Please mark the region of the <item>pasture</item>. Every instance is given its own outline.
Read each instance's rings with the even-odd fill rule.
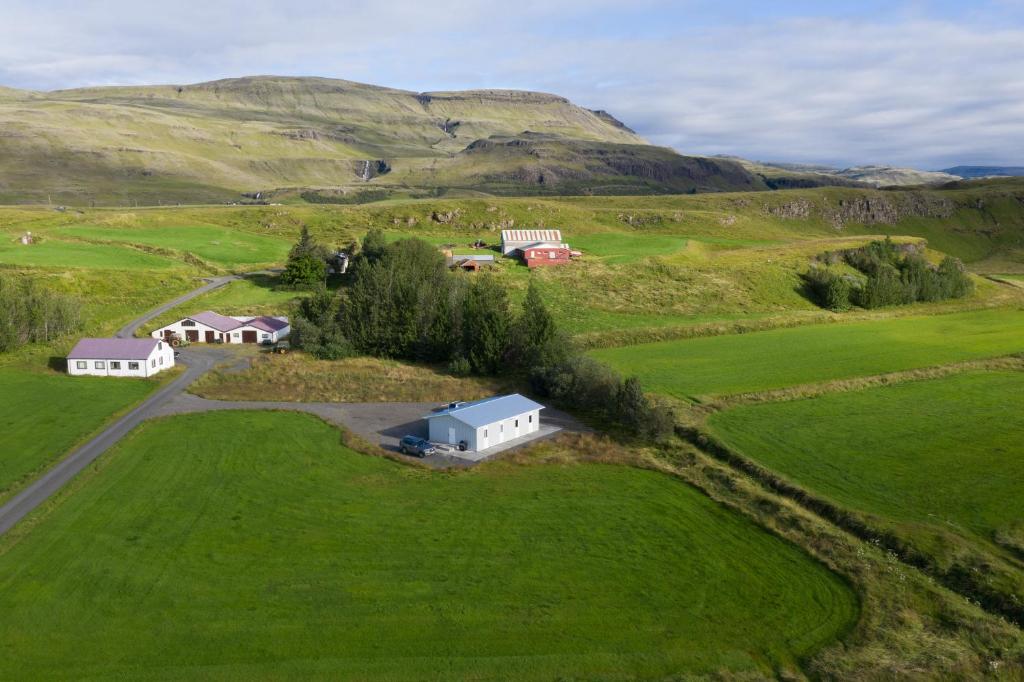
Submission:
[[[1024,373],[1016,372],[971,373],[859,391],[832,394],[810,399],[742,406],[712,415],[709,423],[713,432],[734,448],[802,486],[845,506],[904,524],[911,534],[923,527],[933,527],[1024,550],[1024,388]]]
[[[114,380],[92,377],[72,377],[61,374],[28,372],[4,366],[0,371],[0,501],[32,477],[56,461],[118,413],[145,398],[158,383],[148,380]]]
[[[47,239],[38,243],[27,245],[0,242],[0,263],[26,267],[85,269],[152,270],[165,270],[183,265],[169,258],[114,244],[97,244]]]
[[[99,242],[137,244],[169,250],[181,253],[191,253],[206,261],[230,268],[264,264],[276,264],[284,261],[290,246],[288,241],[275,237],[260,235],[220,226],[170,226],[128,227],[78,225],[70,227],[59,227],[52,230],[55,235]]]
[[[597,464],[526,465],[498,461],[455,474],[429,471],[355,453],[340,445],[337,431],[305,414],[226,412],[167,419],[145,425],[112,451],[23,536],[0,546],[0,678],[62,679],[95,676],[140,679],[338,678],[361,679],[602,679],[665,678],[681,672],[772,675],[845,633],[858,616],[857,600],[844,582],[803,553],[679,482],[652,471]]]
[[[844,323],[821,324],[741,334],[670,341],[595,350],[590,354],[628,375],[638,375],[647,390],[685,399],[750,392],[933,366],[1024,351],[1024,309],[995,309],[921,317],[915,316]]]

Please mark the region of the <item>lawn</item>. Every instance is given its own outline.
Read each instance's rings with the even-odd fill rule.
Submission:
[[[1024,546],[1024,373],[997,372],[966,374],[861,391],[832,394],[812,399],[744,406],[713,415],[710,422],[713,431],[738,450],[784,476],[847,507],[911,524],[937,526],[991,541],[998,536],[1007,544]]]
[[[340,445],[338,432],[306,414],[234,412],[179,417],[148,424],[104,457],[103,464],[18,541],[6,543],[0,562],[0,678],[63,679],[94,676],[145,679],[649,679],[689,672],[731,671],[771,675],[845,632],[857,615],[856,598],[841,580],[795,548],[667,476],[621,466],[589,464],[524,466],[499,461],[454,474],[428,471],[354,453]]]
[[[1024,351],[1024,309],[1000,309],[921,317],[908,317],[871,321],[804,326],[751,333],[662,342],[596,350],[591,354],[625,373],[638,375],[648,390],[682,398],[748,392],[925,367]]]
[[[0,368],[0,501],[41,470],[59,459],[81,440],[110,419],[112,415],[143,399],[156,385],[154,381],[127,379],[122,380],[92,377],[72,377],[60,374],[27,372],[11,368]]]
[[[97,241],[137,244],[191,253],[205,260],[227,267],[282,263],[286,258],[290,244],[283,239],[255,234],[229,228],[213,226],[180,226],[128,228],[87,226],[79,226],[54,228],[53,233],[59,235]]]
[[[112,244],[98,244],[52,240],[46,240],[29,246],[16,243],[0,243],[0,263],[23,266],[54,268],[99,269],[169,269],[183,265],[171,259]]]

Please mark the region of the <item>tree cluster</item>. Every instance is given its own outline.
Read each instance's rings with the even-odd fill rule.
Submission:
[[[326,276],[328,252],[327,248],[316,242],[309,232],[307,227],[303,225],[298,242],[290,250],[285,269],[281,276],[281,281],[287,286],[295,288],[312,288],[324,282]]]
[[[862,277],[838,274],[822,266],[813,267],[805,276],[808,291],[819,305],[837,311],[848,310],[853,304],[865,308],[874,308],[918,302],[931,302],[966,296],[973,291],[973,283],[959,260],[948,256],[936,267],[930,263],[913,247],[897,245],[887,238],[883,241],[874,241],[862,247],[824,256],[826,262],[840,259],[861,273]]]
[[[8,351],[23,345],[36,342],[46,342],[79,329],[81,325],[80,302],[73,297],[46,289],[31,279],[11,277],[0,275],[0,352]]]

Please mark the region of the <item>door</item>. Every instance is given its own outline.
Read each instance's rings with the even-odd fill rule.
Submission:
[[[186,330],[186,337],[189,342],[198,342],[199,336],[198,330]]]
[[[215,333],[209,330],[205,330],[205,343],[214,343],[215,339]]]
[[[257,331],[250,331],[242,330],[242,339],[243,343],[257,343]]]
[[[520,435],[520,431],[519,420],[517,417],[514,421],[514,433],[513,437],[517,439]]]
[[[456,445],[456,429],[453,427],[448,427],[448,438],[447,442],[451,445]]]

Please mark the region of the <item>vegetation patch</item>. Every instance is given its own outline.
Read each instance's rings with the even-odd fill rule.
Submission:
[[[353,357],[335,361],[317,360],[304,353],[295,352],[287,355],[263,355],[253,359],[251,367],[243,372],[213,371],[202,378],[189,390],[203,397],[224,400],[250,400],[261,397],[272,400],[310,402],[450,402],[454,400],[475,400],[507,391],[508,384],[498,379],[478,377],[455,377],[439,368],[391,360],[366,357]]]
[[[626,373],[636,374],[648,390],[684,399],[775,389],[784,387],[951,363],[1024,351],[1024,309],[996,309],[924,317],[906,317],[851,323],[815,325],[724,336],[689,339],[594,350],[591,354]]]
[[[95,377],[72,377],[61,374],[28,372],[10,368],[0,368],[0,501],[66,453],[118,413],[146,397],[158,384],[153,381],[138,379],[111,380]]]
[[[0,243],[0,262],[11,265],[50,268],[97,269],[116,269],[139,270],[147,269],[166,270],[180,265],[173,260],[122,246],[47,239],[30,245]]]
[[[353,453],[340,445],[337,431],[307,415],[276,413],[212,413],[151,422],[106,456],[101,469],[0,555],[0,676],[14,678],[214,676],[225,679],[251,675],[301,679],[317,676],[369,679],[420,678],[664,678],[681,672],[770,675],[795,666],[849,628],[858,616],[855,597],[843,581],[798,550],[664,474],[625,467],[589,464],[535,465],[493,462],[462,473],[435,473]],[[165,455],[168,441],[177,444],[174,458]]]

